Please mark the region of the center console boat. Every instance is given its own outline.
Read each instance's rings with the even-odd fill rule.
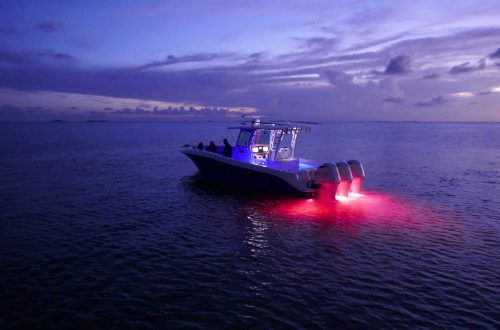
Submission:
[[[241,188],[273,193],[294,195],[306,198],[343,199],[351,195],[359,195],[365,176],[364,168],[358,160],[350,160],[346,162],[326,163],[321,164],[313,161],[297,157],[295,153],[295,149],[298,135],[311,132],[310,126],[296,125],[292,122],[283,123],[279,122],[262,122],[256,118],[250,121],[245,121],[236,126],[227,128],[240,130],[236,145],[223,147],[205,148],[201,144],[197,147],[192,145],[186,145],[180,150],[191,159],[204,177]]]

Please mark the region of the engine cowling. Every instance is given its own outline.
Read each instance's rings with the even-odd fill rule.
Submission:
[[[365,178],[365,172],[363,166],[360,161],[354,160],[349,160],[347,163],[350,169],[352,176],[352,182],[350,186],[350,192],[355,193],[360,194],[361,190],[362,185]]]
[[[339,181],[340,183],[340,175],[338,170],[334,163],[325,163],[319,167],[316,171],[316,177],[315,181],[320,185],[318,192],[318,197],[325,199],[334,199],[337,192]]]
[[[337,162],[336,165],[337,168],[340,176],[340,181],[337,190],[337,195],[347,197],[350,190],[351,182],[353,181],[353,177],[349,166],[346,162]]]

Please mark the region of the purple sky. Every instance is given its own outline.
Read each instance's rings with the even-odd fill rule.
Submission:
[[[216,120],[239,116],[244,113],[259,113],[278,119],[325,120],[419,120],[442,121],[500,121],[500,4],[499,0],[449,1],[291,1],[234,1],[38,1],[2,0],[0,4],[0,120],[102,119],[117,120]]]

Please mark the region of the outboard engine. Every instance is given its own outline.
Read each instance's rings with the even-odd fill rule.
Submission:
[[[353,193],[359,194],[365,177],[365,174],[363,166],[360,161],[354,160],[350,160],[346,163],[348,163],[352,176],[352,182],[350,187],[350,191]]]
[[[318,197],[325,199],[334,199],[337,191],[340,180],[339,172],[336,166],[332,163],[325,163],[319,167],[316,171],[316,177],[315,182],[320,185],[318,192]]]
[[[347,163],[343,162],[337,162],[336,165],[337,168],[340,176],[340,182],[337,189],[337,195],[347,197],[350,190],[351,183],[353,180],[353,178],[350,167]]]

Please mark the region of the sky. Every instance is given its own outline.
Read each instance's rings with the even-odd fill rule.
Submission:
[[[500,2],[496,0],[452,1],[448,0],[416,1],[294,1],[253,0],[173,1],[50,1],[1,0],[0,5],[0,121],[90,120],[225,120],[253,114],[272,119],[323,121],[500,121]]]

